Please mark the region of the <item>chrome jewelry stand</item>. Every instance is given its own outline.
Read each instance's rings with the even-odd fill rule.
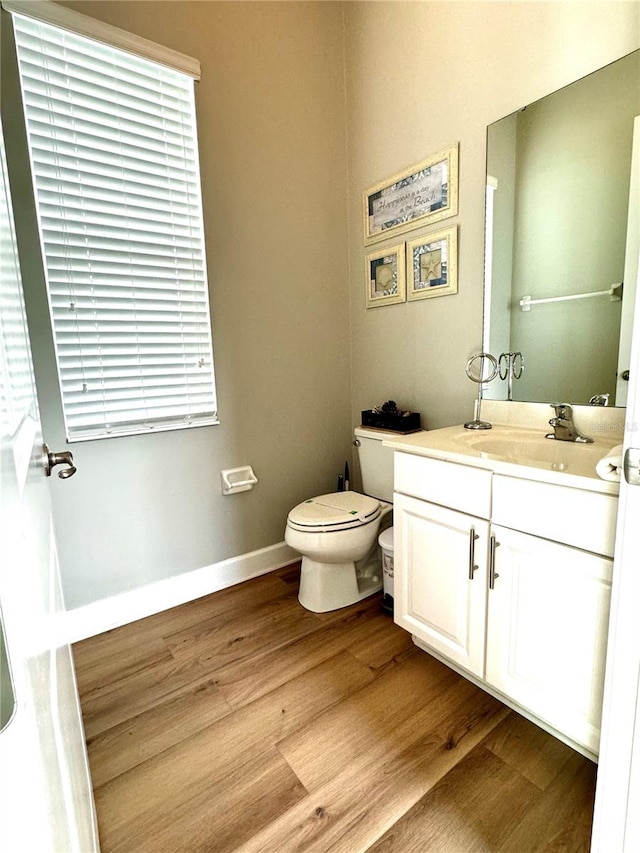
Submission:
[[[475,407],[474,420],[468,422],[464,424],[464,429],[484,430],[492,428],[492,424],[480,419],[481,412],[482,392],[482,388],[483,384],[492,381],[496,376],[498,372],[498,364],[496,359],[491,353],[480,352],[471,357],[466,364],[465,371],[468,378],[473,382],[478,383],[478,395]],[[476,362],[480,363],[474,369]]]
[[[498,360],[499,376],[501,380],[507,379],[507,400],[511,402],[513,394],[513,379],[517,380],[521,378],[524,367],[524,360],[521,352],[505,352],[500,355]]]

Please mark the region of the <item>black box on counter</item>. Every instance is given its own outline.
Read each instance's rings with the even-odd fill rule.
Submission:
[[[406,434],[419,431],[421,430],[421,416],[419,412],[408,412],[399,414],[384,412],[377,412],[373,410],[365,410],[361,412],[362,422],[362,427],[369,428],[378,429]]]

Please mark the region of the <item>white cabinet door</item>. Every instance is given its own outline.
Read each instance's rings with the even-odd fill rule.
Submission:
[[[396,493],[394,503],[395,576],[395,621],[430,647],[473,674],[483,678],[484,672],[485,617],[486,611],[488,521]]]
[[[494,587],[489,591],[488,610],[486,681],[557,729],[595,753],[598,751],[611,584],[612,560],[583,551],[494,525],[491,531],[497,542],[495,562],[496,577]]]

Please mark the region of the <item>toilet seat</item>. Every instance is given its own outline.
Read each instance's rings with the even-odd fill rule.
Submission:
[[[381,513],[381,506],[379,501],[356,492],[349,491],[326,494],[309,499],[293,508],[288,515],[287,523],[292,529],[317,533],[347,530],[363,526],[377,520]]]

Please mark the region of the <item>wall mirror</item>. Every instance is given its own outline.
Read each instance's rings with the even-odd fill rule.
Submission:
[[[625,361],[629,355],[640,230],[640,114],[640,50],[635,52],[490,125],[487,132],[487,186],[483,349],[498,357],[501,353],[521,353],[524,367],[520,377],[509,382],[496,379],[484,394],[490,399],[587,404],[596,396],[612,405],[626,405]],[[507,377],[508,359],[503,359],[503,378]]]
[[[0,610],[0,733],[6,727],[11,720],[15,712],[16,704],[6,645],[1,608]]]

